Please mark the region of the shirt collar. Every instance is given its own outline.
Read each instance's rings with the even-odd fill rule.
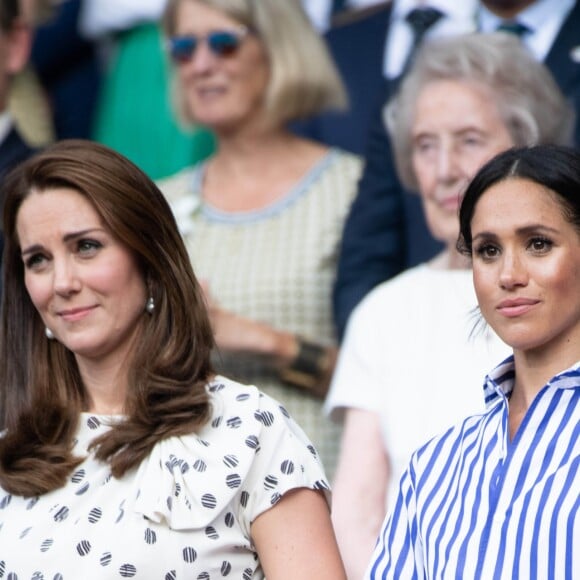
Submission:
[[[473,20],[474,8],[477,3],[473,0],[464,0],[460,2],[456,0],[431,0],[427,1],[415,0],[396,0],[393,5],[393,17],[396,18],[404,19],[409,12],[415,8],[424,6],[439,9],[447,17],[469,20]]]
[[[533,31],[538,30],[547,21],[552,19],[556,15],[561,15],[562,21],[574,5],[576,0],[538,0],[520,12],[514,19],[525,25]],[[489,11],[483,4],[480,9],[479,21],[480,29],[484,32],[488,32],[495,31],[503,19]]]
[[[427,1],[415,0],[395,0],[393,6],[387,39],[384,50],[384,73],[387,78],[395,78],[400,75],[412,45],[413,39],[411,29],[405,19],[411,10],[418,7],[430,7],[438,9],[443,13],[443,17],[438,20],[427,32],[425,38],[430,39],[442,38],[475,31],[476,0],[463,0],[459,2],[455,0],[431,0]]]
[[[484,386],[484,394],[486,407],[488,408],[492,405],[500,398],[509,398],[514,385],[515,371],[513,354],[512,354],[486,376]],[[580,388],[580,361],[577,361],[574,365],[554,376],[548,383],[548,384],[560,389],[565,389]]]
[[[0,143],[3,142],[9,133],[13,126],[13,120],[12,116],[9,111],[5,111],[0,114]]]

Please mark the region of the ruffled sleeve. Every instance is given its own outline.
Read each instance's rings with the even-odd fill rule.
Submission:
[[[219,376],[209,387],[213,409],[212,418],[197,434],[170,438],[157,444],[150,455],[139,467],[135,480],[135,510],[152,521],[165,524],[176,530],[207,528],[222,514],[236,517],[246,536],[250,537],[250,524],[259,515],[277,503],[287,491],[299,488],[330,490],[316,451],[302,430],[279,403],[254,387],[239,384]]]

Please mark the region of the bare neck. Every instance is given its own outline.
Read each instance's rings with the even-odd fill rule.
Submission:
[[[232,135],[226,135],[218,137],[218,144],[217,151],[213,159],[218,164],[226,166],[244,165],[256,163],[264,169],[264,160],[286,158],[291,154],[292,150],[300,145],[304,140],[283,129],[256,131],[256,132]]]
[[[512,439],[535,398],[545,385],[555,376],[580,360],[580,350],[578,345],[570,341],[562,345],[557,345],[553,348],[531,351],[514,350],[514,358],[516,373],[516,378],[509,405],[509,418],[510,434]]]
[[[239,138],[220,139],[216,155],[209,161],[205,172],[202,193],[206,202],[224,211],[246,211],[259,209],[284,196],[316,163],[326,153],[326,147],[321,145],[295,136],[285,131],[274,131],[267,133]]]
[[[125,366],[117,361],[110,360],[104,361],[95,361],[77,357],[77,361],[82,380],[89,396],[89,411],[97,414],[110,415],[123,414],[125,405],[127,378]]]
[[[516,371],[516,380],[513,395],[525,401],[527,408],[538,393],[547,383],[553,377],[571,366],[580,360],[580,351],[578,345],[566,344],[555,353],[553,349],[544,349],[540,352],[536,351],[514,351],[514,359]]]

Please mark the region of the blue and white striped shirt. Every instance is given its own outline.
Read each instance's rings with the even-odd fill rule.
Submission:
[[[384,524],[365,578],[402,580],[415,579],[521,579],[532,580],[580,579],[580,362],[551,379],[536,396],[513,439],[509,440],[507,395],[512,391],[514,379],[513,357],[509,357],[486,378],[485,393],[487,408],[485,414],[471,417],[428,443],[416,452],[401,480],[399,495],[391,516]]]

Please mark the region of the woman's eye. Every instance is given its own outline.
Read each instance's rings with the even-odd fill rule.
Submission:
[[[547,252],[552,248],[553,244],[550,239],[542,238],[534,238],[529,242],[529,247],[535,252],[539,253],[543,253]]]
[[[499,255],[499,249],[495,246],[491,244],[482,244],[481,246],[477,247],[475,251],[476,255],[484,259],[491,259]]]
[[[433,153],[436,149],[436,144],[433,140],[426,139],[422,140],[416,141],[413,147],[415,153],[421,155],[425,155]]]
[[[27,269],[36,269],[40,268],[45,261],[45,257],[41,254],[34,254],[30,256],[25,260],[25,265]]]
[[[472,135],[468,135],[463,138],[463,144],[467,146],[479,146],[483,141],[480,137]]]
[[[84,254],[92,254],[102,247],[101,243],[94,240],[79,240],[77,248],[79,253]]]

